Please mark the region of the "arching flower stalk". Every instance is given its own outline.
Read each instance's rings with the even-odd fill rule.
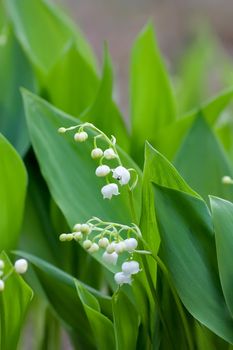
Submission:
[[[140,271],[139,263],[134,260],[134,254],[150,254],[150,252],[137,250],[138,244],[138,240],[141,236],[140,229],[135,225],[130,226],[117,223],[103,221],[96,217],[94,217],[82,224],[80,223],[75,224],[71,233],[62,233],[59,238],[62,242],[74,240],[80,242],[84,249],[92,254],[101,251],[101,255],[104,262],[108,264],[116,265],[118,260],[119,255],[124,254],[125,260],[122,265],[122,271],[116,273],[114,277],[117,284],[132,283],[132,276]]]
[[[0,259],[0,292],[2,292],[3,291],[5,287],[5,283],[10,276],[11,276],[13,272],[15,272],[19,274],[23,274],[27,271],[28,267],[28,263],[27,260],[23,259],[20,259],[16,260],[14,266],[7,272],[5,272],[5,265],[4,260]]]
[[[104,177],[106,180],[106,185],[102,187],[101,192],[104,199],[109,199],[120,194],[118,185],[123,186],[128,186],[129,191],[132,191],[135,187],[137,183],[138,179],[138,175],[135,169],[131,168],[127,169],[123,165],[117,150],[116,143],[116,138],[113,136],[110,138],[104,133],[92,124],[88,122],[67,128],[62,127],[58,129],[58,133],[65,133],[69,131],[77,130],[74,135],[74,140],[77,142],[85,142],[89,137],[88,132],[87,134],[88,129],[93,131],[97,134],[93,138],[93,148],[91,152],[91,157],[94,159],[99,161],[99,165],[96,170],[95,174],[99,177]],[[103,150],[97,145],[97,139],[101,139],[105,141],[107,145],[107,149]],[[104,164],[104,162],[114,160],[118,165],[117,167],[111,168],[108,164]],[[134,175],[134,180],[132,180],[132,172]],[[109,178],[110,174],[113,174],[110,180]]]

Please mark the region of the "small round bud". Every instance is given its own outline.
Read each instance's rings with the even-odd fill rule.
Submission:
[[[109,160],[116,158],[117,158],[117,156],[113,149],[111,148],[107,149],[104,151],[104,157]]]
[[[78,142],[83,142],[87,140],[88,136],[88,134],[84,131],[76,133],[75,132],[74,139],[77,143]]]
[[[108,238],[104,237],[100,239],[99,238],[98,244],[100,248],[105,248],[109,245],[109,241]]]
[[[66,128],[62,127],[61,126],[58,130],[59,133],[65,133],[66,132]]]
[[[85,240],[83,243],[83,248],[88,250],[92,245],[92,241],[90,240]]]
[[[98,159],[102,157],[103,156],[103,152],[101,148],[94,148],[91,153],[91,157],[94,159]]]
[[[73,230],[74,231],[78,232],[81,231],[82,224],[78,223],[74,225]]]
[[[115,281],[118,285],[127,284],[131,284],[132,281],[131,276],[132,275],[127,275],[123,273],[125,272],[119,272],[115,274],[114,277]]]
[[[114,252],[110,254],[108,252],[104,252],[103,256],[102,257],[105,262],[109,264],[116,265],[118,258],[118,254]]]
[[[4,290],[5,286],[5,285],[4,281],[0,279],[0,292]]]
[[[99,247],[97,243],[93,243],[89,249],[88,250],[89,253],[94,253],[98,251],[99,249]]]
[[[125,251],[126,247],[124,242],[122,241],[123,242],[116,243],[115,246],[115,251],[118,255],[119,254]]]
[[[61,235],[60,233],[59,239],[61,242],[65,242],[67,239],[67,234],[63,233]]]
[[[72,241],[74,237],[72,233],[68,233],[67,235],[66,233],[66,241]]]
[[[122,271],[126,274],[133,275],[131,274],[136,274],[140,271],[139,264],[137,261],[131,260],[133,261],[124,262],[122,265]]]
[[[28,267],[28,263],[26,259],[20,259],[16,260],[16,261],[14,265],[15,271],[19,274],[23,274],[27,271]]]
[[[77,241],[81,241],[83,237],[83,234],[80,232],[73,232],[73,236],[76,242]]]
[[[5,265],[4,261],[1,259],[0,260],[0,269],[4,269]]]
[[[113,242],[109,244],[106,249],[107,253],[111,254],[111,253],[115,252],[115,248],[116,244],[117,243]]]
[[[125,249],[129,252],[131,252],[137,248],[138,244],[137,240],[134,238],[131,238],[127,239],[124,241],[126,249],[125,247]]]
[[[233,184],[233,181],[231,177],[229,176],[223,176],[222,179],[222,183],[225,184]]]
[[[107,176],[110,172],[111,171],[109,166],[105,165],[101,165],[98,167],[97,168],[95,172],[96,176],[100,177],[104,177]]]
[[[91,231],[91,227],[87,224],[82,224],[81,227],[81,232],[85,234],[89,234]]]

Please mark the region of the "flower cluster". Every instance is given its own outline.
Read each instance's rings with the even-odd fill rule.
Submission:
[[[117,151],[116,143],[116,139],[113,135],[110,140],[110,138],[92,124],[90,123],[85,123],[80,125],[74,126],[67,128],[62,127],[57,130],[61,133],[64,133],[68,131],[74,130],[78,128],[78,132],[74,133],[74,140],[78,142],[85,142],[88,138],[88,133],[84,129],[90,129],[96,132],[98,134],[94,138],[94,147],[91,152],[91,157],[96,160],[99,160],[99,164],[96,169],[95,173],[97,177],[102,177],[106,178],[106,185],[102,187],[101,192],[104,199],[109,199],[120,194],[118,185],[123,186],[128,185],[131,190],[136,186],[137,180],[137,175],[136,170],[132,168],[128,169],[123,166],[121,160]],[[107,144],[107,148],[104,150],[97,146],[97,139],[99,139],[102,138]],[[110,167],[105,161],[112,161],[113,159],[117,163],[117,167]],[[133,172],[136,176],[134,183],[130,187],[129,185],[131,178],[131,172]],[[110,179],[109,177],[111,173],[112,177]]]
[[[20,259],[16,260],[14,266],[6,273],[4,273],[5,265],[4,261],[1,258],[0,260],[0,291],[3,291],[5,287],[5,283],[6,281],[14,271],[19,274],[23,274],[27,271],[28,267],[28,263],[27,260],[23,259]]]
[[[59,238],[61,242],[74,240],[80,242],[85,250],[92,254],[102,250],[101,254],[104,262],[108,264],[116,265],[120,254],[126,253],[126,260],[122,265],[122,271],[115,274],[114,278],[117,284],[132,283],[132,276],[140,271],[139,262],[132,260],[135,253],[139,253],[142,251],[137,250],[138,242],[137,238],[141,235],[139,228],[135,225],[129,226],[116,223],[105,222],[95,217],[82,224],[78,223],[74,225],[72,233],[62,233]]]

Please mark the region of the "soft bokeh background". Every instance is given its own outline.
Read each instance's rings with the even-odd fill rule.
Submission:
[[[116,0],[58,0],[63,6],[69,8],[70,13],[86,35],[100,59],[104,40],[108,42],[111,54],[114,62],[117,82],[119,87],[118,91],[120,103],[126,113],[128,97],[127,93],[128,89],[128,64],[130,51],[133,41],[138,33],[148,20],[151,19],[155,26],[158,39],[162,51],[166,58],[169,69],[173,70],[185,49],[195,38],[195,34],[203,25],[209,28],[218,41],[218,45],[225,50],[229,56],[233,53],[233,35],[232,24],[233,4],[233,0]],[[211,82],[213,92],[219,89],[219,82],[216,83],[216,72],[214,72]],[[215,57],[215,66],[217,70],[221,65],[221,57]]]

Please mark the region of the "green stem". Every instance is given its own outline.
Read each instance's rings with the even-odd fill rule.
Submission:
[[[134,204],[133,193],[129,187],[128,190],[129,199],[131,214],[132,220],[136,225],[137,223],[137,217]]]

